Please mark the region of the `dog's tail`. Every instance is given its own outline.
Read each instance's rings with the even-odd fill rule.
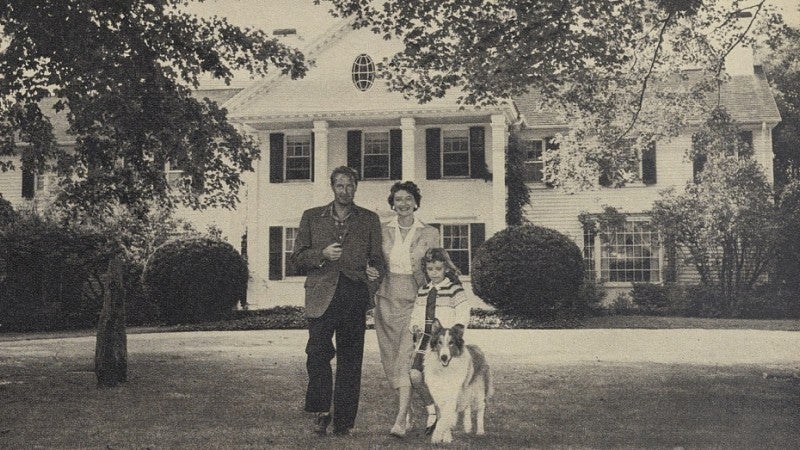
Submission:
[[[469,382],[470,384],[475,381],[478,377],[483,377],[485,384],[485,395],[488,400],[494,393],[494,389],[492,379],[492,372],[488,363],[486,360],[485,356],[479,347],[475,345],[466,345],[471,357],[474,370],[472,378]]]

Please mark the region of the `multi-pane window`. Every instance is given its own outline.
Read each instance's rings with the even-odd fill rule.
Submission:
[[[604,282],[652,282],[656,283],[661,281],[661,253],[656,231],[651,230],[647,221],[627,221],[623,230],[604,231],[602,237],[591,230],[584,230],[584,257],[590,270],[596,274],[599,266],[599,279]]]
[[[597,234],[596,230],[592,227],[584,227],[583,240],[583,254],[586,270],[586,277],[591,280],[596,280],[597,276],[595,260],[595,249]]]
[[[742,158],[751,157],[753,153],[753,132],[750,130],[739,132],[739,138],[744,147],[739,150],[739,157]]]
[[[363,179],[390,179],[390,140],[388,132],[364,132],[363,165]]]
[[[525,181],[530,182],[543,182],[543,148],[544,144],[542,140],[524,140],[521,143],[525,157]]]
[[[442,241],[442,245],[447,251],[452,261],[459,269],[463,275],[468,275],[470,266],[470,241],[469,224],[444,224],[441,231]]]
[[[375,65],[371,57],[366,54],[359,54],[352,65],[352,81],[359,91],[366,91],[373,85],[375,78]]]
[[[311,135],[287,135],[285,140],[286,144],[285,157],[286,155],[286,169],[285,180],[307,180],[311,179]]]
[[[167,163],[166,174],[167,181],[169,185],[174,188],[178,187],[182,177],[183,177],[183,170],[177,162],[171,161]]]
[[[442,135],[442,177],[470,177],[470,171],[469,130],[443,130]]]
[[[283,263],[284,267],[284,276],[296,276],[300,274],[297,269],[291,261],[291,256],[295,247],[295,242],[299,229],[297,228],[286,227],[284,235],[284,259]]]

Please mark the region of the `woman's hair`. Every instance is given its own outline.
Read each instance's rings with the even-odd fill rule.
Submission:
[[[421,260],[422,270],[426,277],[427,278],[426,264],[433,262],[442,262],[445,270],[445,275],[451,282],[461,284],[458,276],[462,275],[460,271],[451,260],[447,251],[443,248],[431,248],[426,251],[424,256]]]
[[[418,208],[421,203],[421,193],[419,188],[414,182],[410,181],[403,181],[405,182],[398,181],[391,187],[389,196],[388,201],[390,207],[394,207],[394,197],[397,192],[401,190],[406,191],[412,195]]]

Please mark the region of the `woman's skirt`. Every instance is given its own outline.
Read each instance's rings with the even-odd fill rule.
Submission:
[[[394,388],[405,386],[410,386],[409,372],[414,351],[412,336],[408,329],[417,291],[417,287],[413,275],[397,274],[389,272],[383,281],[375,299],[374,319],[382,365],[390,384]]]

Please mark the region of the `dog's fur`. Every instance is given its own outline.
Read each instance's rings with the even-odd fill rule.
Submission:
[[[490,370],[483,353],[476,345],[465,345],[463,337],[465,326],[458,324],[451,328],[443,328],[438,320],[434,320],[431,332],[430,349],[425,357],[424,370],[424,380],[439,410],[439,420],[432,436],[432,443],[452,443],[452,430],[457,424],[458,414],[463,413],[463,430],[468,433],[472,432],[472,412],[476,415],[476,435],[485,435],[484,424],[485,402],[493,393],[493,389]]]

